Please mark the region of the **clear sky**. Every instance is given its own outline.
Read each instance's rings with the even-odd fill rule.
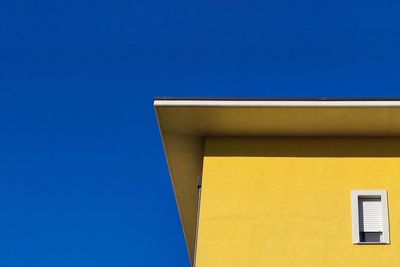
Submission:
[[[399,97],[400,79],[400,1],[311,1],[231,1],[95,0],[60,0],[54,1],[0,0],[0,266],[10,267],[37,266],[44,267],[85,266],[145,266],[190,267],[152,104],[153,96],[289,97]]]

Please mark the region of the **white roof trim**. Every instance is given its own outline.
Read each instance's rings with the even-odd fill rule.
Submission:
[[[313,100],[307,101],[299,100],[287,101],[256,100],[186,100],[155,100],[154,103],[155,106],[181,106],[222,107],[400,107],[400,101],[341,101],[325,100],[317,101]]]

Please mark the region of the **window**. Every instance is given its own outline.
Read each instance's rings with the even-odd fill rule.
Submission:
[[[351,195],[352,197],[352,210],[353,232],[353,244],[390,244],[389,231],[388,209],[387,200],[387,190],[353,190]]]

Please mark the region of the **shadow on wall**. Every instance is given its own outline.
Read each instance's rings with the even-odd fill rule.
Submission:
[[[359,137],[344,137],[340,138],[320,137],[267,137],[269,138],[251,137],[247,138],[243,137],[238,138],[234,137],[212,137],[206,139],[205,146],[205,156],[214,157],[295,157],[400,157],[400,137],[396,138],[392,137],[388,138],[382,137],[371,138]]]

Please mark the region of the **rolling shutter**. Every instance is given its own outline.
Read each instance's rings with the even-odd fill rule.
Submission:
[[[383,209],[382,205],[381,198],[359,198],[359,212],[360,232],[383,232]]]

